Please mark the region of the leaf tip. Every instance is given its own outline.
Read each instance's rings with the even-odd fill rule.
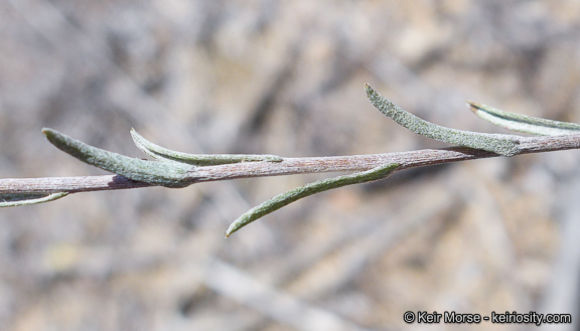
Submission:
[[[248,211],[239,217],[231,223],[225,233],[225,237],[228,238],[234,233],[236,232],[250,223],[264,215],[257,215],[255,212],[255,208],[253,208]]]
[[[50,128],[42,128],[41,131],[44,135],[48,137],[52,135],[54,135],[58,132],[57,131]]]
[[[130,129],[130,134],[134,142],[137,144],[137,141],[141,139],[139,138],[144,138],[133,128]]]
[[[364,85],[365,91],[367,95],[369,98],[373,95],[377,93],[376,92],[369,83],[365,83]]]
[[[482,111],[483,105],[472,101],[466,101],[466,103],[469,109],[473,112],[477,114],[481,109]]]
[[[225,238],[229,238],[232,234],[238,230],[235,226],[235,222],[228,227],[228,228],[225,233]]]
[[[60,143],[64,140],[63,134],[56,130],[49,128],[41,128],[41,133],[45,135],[49,142],[58,147]]]

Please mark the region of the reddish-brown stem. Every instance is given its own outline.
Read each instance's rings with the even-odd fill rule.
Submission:
[[[402,169],[499,156],[493,153],[480,150],[462,147],[453,147],[444,149],[427,149],[404,152],[362,155],[322,157],[286,158],[281,162],[248,162],[200,167],[192,167],[187,176],[191,183],[253,177],[275,176],[295,174],[367,170],[386,163],[396,163],[401,164],[397,171]],[[149,184],[130,180],[118,175],[99,176],[24,178],[12,178],[0,179],[0,194],[8,193],[37,192],[67,192],[71,193],[104,190],[126,189],[153,186]],[[563,136],[531,137],[522,138],[520,142],[520,154],[545,152],[580,148],[580,135],[567,135]]]

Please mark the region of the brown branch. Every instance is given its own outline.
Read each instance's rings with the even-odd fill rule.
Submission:
[[[454,147],[443,149],[427,149],[404,152],[362,155],[322,157],[286,158],[281,162],[249,162],[199,167],[195,167],[189,172],[188,177],[192,183],[254,177],[274,176],[295,174],[368,170],[383,164],[392,163],[401,164],[397,171],[402,169],[499,156],[493,153],[480,150],[462,147]],[[99,176],[24,178],[12,178],[0,179],[0,194],[16,194],[24,192],[67,192],[71,193],[104,190],[128,189],[153,186],[147,183],[134,181],[118,175]],[[536,153],[580,148],[580,135],[565,135],[563,136],[527,137],[520,140],[520,154]]]

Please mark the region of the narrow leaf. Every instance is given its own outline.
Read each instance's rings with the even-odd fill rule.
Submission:
[[[56,200],[68,195],[68,192],[59,192],[55,193],[20,193],[14,194],[10,193],[0,194],[0,207],[12,207],[28,205],[36,204]]]
[[[123,176],[133,180],[169,187],[184,187],[190,184],[186,179],[187,171],[192,167],[172,162],[164,162],[143,160],[129,157],[94,147],[72,138],[52,129],[45,128],[42,131],[50,142],[58,148],[63,151],[86,163]]]
[[[367,95],[370,101],[377,109],[400,125],[416,133],[432,139],[444,142],[492,152],[506,156],[513,156],[519,152],[519,136],[482,133],[454,129],[441,126],[424,120],[404,110],[376,92],[370,85],[366,84],[366,89]]]
[[[467,102],[471,110],[479,117],[496,125],[510,130],[515,131],[539,135],[551,136],[576,134],[580,132],[580,124],[568,122],[564,122],[528,116],[520,114],[507,112],[482,104],[471,102]]]
[[[278,195],[249,210],[233,222],[226,231],[226,238],[241,228],[256,220],[293,202],[305,197],[328,190],[348,185],[372,181],[387,177],[393,171],[400,165],[398,164],[386,164],[367,171],[326,179],[314,182]]]
[[[155,144],[149,141],[136,132],[136,130],[131,129],[131,135],[136,146],[146,154],[158,160],[173,161],[200,166],[204,166],[245,162],[267,161],[270,162],[280,162],[284,159],[276,155],[238,154],[189,154],[168,149]]]

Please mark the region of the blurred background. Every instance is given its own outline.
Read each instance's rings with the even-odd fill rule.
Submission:
[[[335,190],[299,201],[262,219],[226,240],[223,234],[229,223],[249,208],[283,191],[332,174],[263,178],[199,184],[183,189],[154,188],[76,194],[50,204],[0,210],[0,330],[367,330],[420,329],[426,325],[404,324],[402,317],[407,310],[446,311],[487,314],[507,311],[575,314],[578,310],[580,254],[576,239],[580,236],[580,159],[576,150],[474,161],[405,171],[387,180]],[[474,117],[465,107],[465,99],[481,102],[509,111],[559,120],[580,122],[580,4],[576,1],[464,1],[290,1],[268,0],[239,1],[167,0],[134,1],[8,0],[0,3],[0,178],[105,174],[51,147],[39,130],[48,126],[93,145],[132,156],[142,156],[129,139],[130,127],[162,146],[190,153],[268,153],[286,156],[317,156],[391,152],[446,146],[408,132],[380,114],[366,100],[362,85],[367,81],[407,110],[438,124],[473,131],[506,132]],[[502,330],[529,328],[514,324],[501,326]],[[446,329],[452,326],[437,323],[429,329]]]

